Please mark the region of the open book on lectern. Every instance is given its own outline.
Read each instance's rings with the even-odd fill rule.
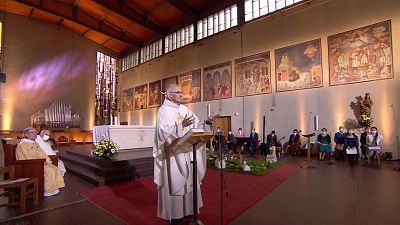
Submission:
[[[189,147],[181,148],[184,144],[190,145],[190,146],[200,141],[200,142],[204,143],[210,139],[211,139],[212,135],[204,131],[204,129],[200,128],[192,128],[183,136],[172,141],[170,148],[174,153],[180,153],[191,152],[192,148]]]

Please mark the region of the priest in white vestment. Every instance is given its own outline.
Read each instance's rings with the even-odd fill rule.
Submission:
[[[37,136],[36,141],[44,152],[49,156],[50,155],[56,155],[57,151],[54,151],[48,141],[50,137],[50,131],[45,129],[39,132],[41,133],[38,135]],[[66,174],[66,169],[63,162],[59,159],[58,162],[58,168],[59,168],[62,175],[64,176],[65,172]]]
[[[157,116],[155,136],[155,145],[153,149],[154,163],[154,181],[157,185],[158,193],[158,197],[157,216],[163,219],[172,221],[186,216],[193,215],[193,208],[192,166],[191,162],[193,157],[192,149],[192,145],[188,144],[183,144],[179,150],[185,149],[188,153],[175,153],[170,150],[169,146],[173,140],[182,136],[192,128],[196,128],[200,121],[194,113],[185,106],[181,104],[183,101],[183,93],[177,84],[171,84],[166,91],[166,98],[159,110]],[[205,174],[206,166],[206,154],[202,147],[197,149],[198,191],[198,209],[203,205],[200,188],[200,183]]]

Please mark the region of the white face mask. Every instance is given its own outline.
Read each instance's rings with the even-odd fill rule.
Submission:
[[[45,135],[41,138],[45,141],[49,140],[49,135]]]
[[[374,135],[376,135],[377,131],[372,131],[370,132]]]
[[[340,129],[340,132],[343,133],[344,131],[344,129]]]

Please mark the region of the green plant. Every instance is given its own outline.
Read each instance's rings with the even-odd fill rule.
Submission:
[[[228,171],[241,173],[245,173],[257,176],[261,176],[266,174],[278,168],[283,164],[279,161],[275,163],[270,163],[265,160],[260,159],[246,158],[248,157],[242,158],[242,161],[246,161],[247,165],[252,169],[248,172],[243,171],[242,165],[240,163],[240,158],[241,158],[239,154],[225,154],[224,157],[226,164],[225,170]],[[210,151],[208,153],[207,151],[208,158],[207,163],[208,167],[216,169],[215,165],[215,161],[217,157],[217,153]]]
[[[367,126],[371,126],[373,123],[373,117],[369,115],[365,114],[361,114],[361,115],[358,121],[360,125],[364,127]]]

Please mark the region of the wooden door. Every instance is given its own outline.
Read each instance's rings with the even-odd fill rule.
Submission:
[[[224,139],[226,140],[228,133],[229,130],[231,130],[231,116],[220,116],[222,117],[217,117],[214,121],[213,127],[215,132],[217,129],[217,127],[221,127],[220,128],[224,135]]]

